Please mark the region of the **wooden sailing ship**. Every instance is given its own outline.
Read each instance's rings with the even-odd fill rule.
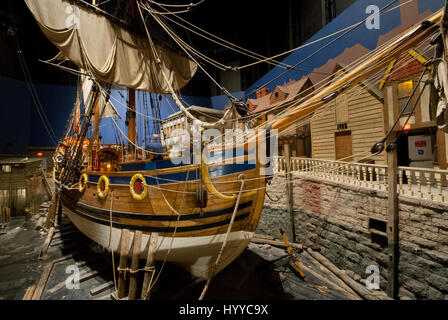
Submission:
[[[65,10],[70,3],[66,1],[25,1],[44,32],[58,47],[63,55],[68,57],[85,71],[90,70],[92,78],[116,83],[129,87],[129,109],[132,114],[129,118],[128,146],[105,144],[100,141],[98,134],[102,109],[106,104],[98,85],[92,84],[86,94],[86,104],[91,106],[83,121],[78,117],[70,123],[71,143],[64,142],[58,149],[55,166],[55,178],[58,188],[59,200],[71,221],[87,236],[99,244],[116,252],[119,248],[123,230],[129,230],[132,238],[136,231],[142,231],[142,258],[146,257],[151,234],[158,233],[156,260],[166,260],[180,265],[196,276],[207,278],[224,239],[228,241],[217,268],[212,272],[218,272],[232,261],[246,248],[257,226],[262,210],[266,177],[262,175],[259,163],[248,161],[250,150],[246,150],[245,155],[233,161],[223,157],[220,163],[207,164],[202,158],[195,164],[177,164],[166,156],[161,156],[156,160],[150,149],[147,154],[136,145],[135,116],[135,89],[145,89],[158,93],[165,93],[167,89],[152,80],[153,74],[140,73],[140,66],[134,66],[132,72],[141,76],[140,83],[133,85],[134,79],[122,79],[129,65],[111,62],[113,71],[107,74],[84,62],[89,59],[89,43],[72,50],[71,36],[82,42],[87,40],[81,35],[83,24],[96,25],[103,22],[102,30],[111,33],[112,42],[117,48],[110,49],[108,53],[116,50],[114,59],[125,60],[124,55],[134,54],[139,49],[144,58],[132,56],[137,64],[147,58],[145,65],[151,70],[150,61],[154,60],[149,47],[140,37],[127,33],[127,40],[139,45],[138,49],[124,48],[121,53],[118,46],[127,44],[121,38],[126,31],[111,22],[105,21],[105,17],[91,12],[86,8],[79,8],[78,22],[81,26],[81,32],[75,26],[68,28],[56,27],[57,23],[66,23],[54,18],[56,12]],[[172,65],[181,71],[164,69],[160,72],[174,73],[174,80],[168,86],[182,87],[197,69],[189,60],[159,46],[164,62]],[[90,121],[94,124],[92,141],[87,145],[83,143]],[[226,235],[231,219],[233,225],[230,233]],[[239,192],[242,180],[245,187]],[[238,206],[234,211],[238,196]],[[221,149],[223,155],[227,149]],[[159,71],[158,76],[164,78]]]
[[[255,232],[261,215],[265,194],[265,187],[270,177],[271,162],[258,155],[266,150],[265,158],[269,159],[274,152],[270,148],[274,130],[281,133],[298,120],[312,113],[339,93],[352,87],[387,66],[390,60],[432,35],[436,24],[444,25],[444,13],[440,11],[432,16],[424,23],[411,28],[352,67],[350,71],[341,75],[322,89],[296,101],[276,118],[263,124],[264,131],[247,136],[241,145],[200,146],[200,155],[188,154],[190,164],[178,163],[165,153],[159,153],[137,146],[135,127],[135,89],[171,95],[182,112],[193,118],[183,106],[175,92],[188,82],[195,73],[197,65],[188,58],[162,46],[154,44],[148,33],[148,39],[131,33],[105,15],[80,6],[75,26],[68,26],[56,13],[65,11],[72,2],[61,0],[25,0],[45,35],[61,50],[59,58],[68,59],[79,67],[82,76],[92,79],[85,104],[86,111],[83,117],[72,117],[67,135],[75,140],[56,156],[55,177],[60,201],[71,221],[88,237],[105,247],[116,252],[119,248],[124,230],[129,230],[132,238],[136,231],[142,231],[141,256],[147,257],[151,237],[158,233],[155,255],[156,260],[174,262],[198,277],[209,278],[231,263],[247,246]],[[129,88],[129,128],[127,146],[105,144],[100,141],[98,130],[101,113],[108,104],[108,98],[101,86],[105,82]],[[244,109],[238,101],[232,101],[232,106],[222,119],[214,123],[200,122],[200,129],[233,127]],[[93,138],[83,146],[90,122],[94,123]],[[95,26],[95,33],[105,35],[100,41],[84,29]],[[210,153],[218,160],[209,163]],[[141,10],[141,2],[137,2],[137,10]],[[242,154],[237,153],[238,148],[244,150]]]

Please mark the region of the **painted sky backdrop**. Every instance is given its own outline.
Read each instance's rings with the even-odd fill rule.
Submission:
[[[403,10],[398,9],[385,13],[380,16],[380,25],[379,29],[368,29],[364,23],[323,50],[297,67],[310,71],[323,65],[330,59],[338,56],[347,48],[353,47],[354,45],[359,44],[371,50],[376,48],[380,36],[387,33],[401,25],[401,13],[407,11],[410,3],[402,7]],[[377,5],[380,9],[385,7],[393,1],[389,0],[358,0],[308,40],[305,44],[332,34],[337,31],[348,27],[365,19],[370,15],[366,13],[367,7],[371,5]],[[319,49],[332,41],[340,35],[339,34],[325,40],[296,51],[285,58],[282,62],[292,66],[295,65],[309,56]],[[275,67],[245,91],[246,96],[257,88],[263,87],[270,81],[284,72],[284,69]],[[445,0],[414,0],[418,5],[419,13],[423,13],[428,10],[433,13],[444,7]],[[298,80],[310,72],[304,71],[300,71],[292,70],[267,86],[271,92],[276,85],[280,85],[292,79]],[[401,3],[407,2],[407,0],[396,0],[389,8],[395,7]]]

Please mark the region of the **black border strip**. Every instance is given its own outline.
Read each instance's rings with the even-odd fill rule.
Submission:
[[[174,227],[158,227],[144,226],[125,224],[120,223],[116,222],[112,222],[112,226],[117,228],[124,229],[137,230],[149,232],[170,233],[174,233],[176,230],[176,233],[194,231],[203,230],[207,229],[226,225],[230,223],[231,219],[226,219],[218,222],[200,225],[191,226],[183,227],[177,227],[177,229]],[[110,226],[110,221],[97,218],[76,210],[74,213],[89,220],[103,225]],[[242,220],[249,217],[250,213],[244,213],[246,214],[237,215],[234,220],[235,221]]]
[[[149,221],[177,221],[178,217],[176,214],[169,215],[139,214],[135,213],[122,212],[116,211],[112,212],[113,217]],[[201,215],[200,213],[190,214],[181,215],[179,219],[181,221],[198,219],[202,219],[219,216],[227,214],[232,213],[235,207],[229,207],[227,208],[221,209],[205,212]],[[76,210],[89,211],[100,215],[105,218],[109,220],[110,214],[109,210],[93,207],[79,202],[76,205]],[[239,205],[238,210],[239,211],[246,208],[251,207],[253,201],[248,201]]]

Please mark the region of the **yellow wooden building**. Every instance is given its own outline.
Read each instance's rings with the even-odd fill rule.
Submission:
[[[346,91],[327,103],[311,117],[311,127],[312,157],[316,159],[321,159],[362,162],[381,164],[385,163],[385,155],[379,155],[368,157],[372,145],[383,138],[385,134],[384,120],[383,115],[383,101],[382,92],[372,83],[364,80],[361,85]],[[341,72],[345,72],[343,67],[337,63],[333,71],[334,75]]]

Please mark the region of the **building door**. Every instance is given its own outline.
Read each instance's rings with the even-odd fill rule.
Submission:
[[[336,132],[335,134],[336,160],[346,161],[348,162],[352,161],[352,140],[351,131],[343,131],[341,132]]]

